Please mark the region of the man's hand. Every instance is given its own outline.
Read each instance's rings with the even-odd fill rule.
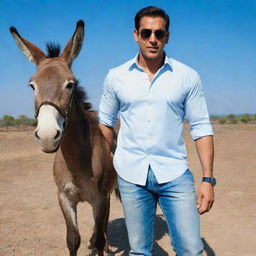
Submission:
[[[214,200],[214,190],[213,186],[209,183],[205,182],[202,182],[199,186],[198,190],[197,207],[200,214],[204,214],[204,213],[209,211],[211,208],[213,204]]]

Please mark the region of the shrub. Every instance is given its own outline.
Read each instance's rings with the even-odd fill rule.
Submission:
[[[236,124],[238,121],[236,118],[235,119],[231,119],[228,121],[232,124]]]
[[[229,114],[228,116],[227,114],[227,118],[230,120],[232,120],[236,118],[237,117],[233,114]]]
[[[220,124],[225,124],[227,121],[223,116],[219,121]]]
[[[249,123],[247,122],[251,121],[251,118],[249,114],[245,114],[241,116],[241,121],[245,123]]]
[[[237,119],[236,115],[232,114],[230,114],[226,116],[227,119],[230,124],[236,124],[238,121],[238,117]]]
[[[210,115],[210,119],[211,121],[215,121],[220,119],[220,117],[214,115]]]

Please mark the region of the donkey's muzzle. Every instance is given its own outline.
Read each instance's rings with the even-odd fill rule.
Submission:
[[[61,138],[63,131],[64,118],[63,117],[56,108],[52,106],[47,104],[48,105],[42,105],[38,114],[38,124],[34,134],[37,141],[42,151],[49,153],[55,152],[58,148]]]

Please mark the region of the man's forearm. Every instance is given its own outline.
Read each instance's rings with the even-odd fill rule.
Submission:
[[[214,153],[214,149],[213,136],[205,136],[195,141],[197,151],[201,164],[203,171],[203,176],[206,177],[213,177],[213,167]]]
[[[107,146],[110,150],[112,147],[113,141],[113,137],[114,131],[112,127],[109,127],[99,123],[99,126],[105,138],[107,143]]]

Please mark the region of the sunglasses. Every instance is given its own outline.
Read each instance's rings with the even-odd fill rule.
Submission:
[[[142,29],[140,33],[142,39],[146,39],[150,38],[151,34],[154,33],[155,37],[159,40],[164,38],[166,36],[167,32],[165,30],[161,30],[161,29],[153,31],[150,29]]]

